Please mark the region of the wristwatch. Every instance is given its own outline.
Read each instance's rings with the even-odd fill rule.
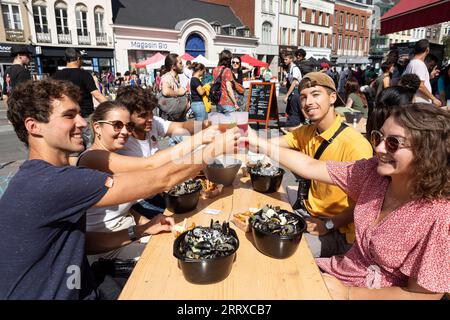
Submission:
[[[136,241],[138,239],[136,233],[135,225],[133,225],[129,227],[128,226],[128,230],[127,228],[129,239],[132,241]]]
[[[325,223],[325,228],[329,231],[335,230],[334,229],[334,224],[332,220],[333,219],[327,219]]]

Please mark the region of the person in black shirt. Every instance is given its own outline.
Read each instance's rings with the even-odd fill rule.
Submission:
[[[192,65],[193,74],[190,81],[191,101],[191,108],[194,114],[195,120],[202,121],[208,119],[202,97],[206,93],[202,85],[201,80],[206,71],[205,66],[201,63],[194,62]]]
[[[26,45],[17,45],[11,49],[11,56],[14,57],[13,65],[7,68],[5,72],[3,81],[4,85],[2,91],[3,100],[7,103],[8,97],[11,93],[15,86],[22,82],[24,82],[31,79],[31,75],[29,71],[25,68],[25,65],[28,65],[31,59],[31,52]]]
[[[81,116],[87,120],[94,110],[93,99],[94,98],[100,103],[108,100],[107,98],[101,94],[96,85],[92,75],[88,71],[81,69],[82,62],[80,53],[76,50],[72,48],[69,48],[65,50],[66,67],[62,70],[57,71],[54,77],[58,80],[66,80],[71,82],[80,88],[81,92],[81,98],[79,102],[81,110]],[[87,126],[83,131],[83,141],[85,146],[88,147],[91,145],[92,137],[90,126]]]

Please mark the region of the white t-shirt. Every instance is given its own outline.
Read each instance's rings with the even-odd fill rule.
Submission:
[[[291,84],[295,78],[299,83],[302,78],[302,75],[300,69],[293,63],[291,63],[290,69],[288,75],[288,82]]]
[[[183,73],[179,74],[180,86],[183,88],[188,88],[190,85],[190,81],[192,77],[193,71],[185,67],[183,70]]]
[[[159,149],[158,138],[166,135],[171,122],[156,116],[154,116],[152,124],[152,130],[146,133],[145,140],[140,140],[130,136],[128,140],[123,149],[117,151],[117,153],[124,155],[138,157],[147,157],[152,155],[156,153]]]
[[[414,59],[409,62],[404,72],[404,74],[415,74],[419,77],[421,81],[423,81],[426,88],[428,89],[431,94],[432,90],[430,82],[430,78],[428,70],[424,62],[418,59]],[[429,103],[433,102],[420,91],[421,90],[417,90],[416,94],[415,95],[415,102]]]
[[[124,203],[119,205],[99,207],[98,208],[94,207],[89,208],[86,213],[86,232],[107,232],[115,230],[121,230],[123,225],[132,222],[134,225],[134,219],[129,213],[130,208],[138,201],[130,201],[132,202]],[[79,155],[76,166],[79,166],[79,162],[82,156],[91,151],[88,149]]]

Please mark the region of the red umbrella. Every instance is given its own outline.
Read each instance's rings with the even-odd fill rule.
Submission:
[[[195,58],[188,53],[186,53],[182,55],[181,58],[183,60],[187,61],[191,61]]]
[[[165,59],[165,56],[158,52],[154,55],[146,60],[138,63],[136,63],[135,67],[138,68],[145,68],[148,64],[152,64],[164,59]]]
[[[246,55],[241,56],[241,61],[246,63],[254,67],[268,67],[268,64],[265,62],[259,60],[251,56],[246,54]]]

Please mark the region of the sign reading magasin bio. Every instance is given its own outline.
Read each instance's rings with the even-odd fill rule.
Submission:
[[[147,50],[157,50],[168,51],[170,50],[169,45],[169,44],[163,42],[143,41],[130,41],[130,46],[132,49]]]

